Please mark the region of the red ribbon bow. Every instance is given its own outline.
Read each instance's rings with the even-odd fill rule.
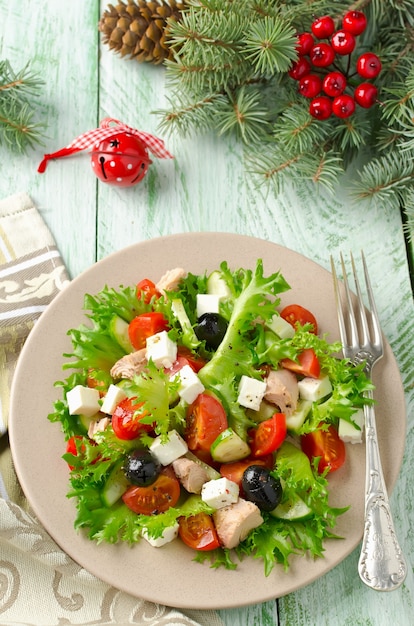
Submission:
[[[43,159],[38,168],[38,172],[42,173],[45,171],[48,161],[52,159],[69,156],[77,152],[97,146],[104,140],[120,132],[126,132],[139,138],[153,155],[159,158],[174,158],[172,154],[166,149],[163,140],[160,139],[148,133],[133,128],[113,118],[105,118],[100,123],[99,128],[88,131],[80,135],[64,148],[54,153],[49,154],[45,154]]]

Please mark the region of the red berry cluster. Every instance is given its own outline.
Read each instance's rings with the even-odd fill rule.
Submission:
[[[309,111],[312,116],[320,120],[328,119],[332,114],[340,118],[347,118],[353,114],[357,104],[364,108],[370,108],[377,100],[378,89],[370,82],[361,82],[351,91],[352,76],[350,74],[351,56],[356,46],[356,37],[363,33],[367,25],[367,19],[361,11],[348,11],[342,19],[342,29],[336,30],[334,19],[329,16],[318,17],[311,25],[311,32],[305,32],[299,35],[297,49],[300,58],[294,63],[289,71],[289,75],[298,82],[299,92],[305,97],[311,99]],[[375,78],[381,70],[381,61],[375,53],[365,52],[357,58],[355,75],[367,81]],[[342,60],[348,57],[345,71],[341,66]],[[348,89],[352,94],[344,93]]]

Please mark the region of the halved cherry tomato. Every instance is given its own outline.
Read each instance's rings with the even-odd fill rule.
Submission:
[[[66,446],[66,453],[72,454],[74,456],[78,456],[78,445],[80,445],[80,451],[84,450],[85,448],[84,444],[77,444],[77,441],[80,442],[83,440],[83,437],[79,435],[74,435],[68,439]],[[75,467],[68,462],[69,469],[71,470],[75,469],[73,468]]]
[[[254,428],[252,440],[250,443],[251,450],[254,457],[261,457],[270,454],[280,447],[286,437],[287,432],[286,421],[286,417],[284,413],[276,413],[270,418],[260,423],[255,430]]]
[[[137,316],[129,323],[128,332],[129,338],[133,346],[137,351],[145,347],[147,338],[157,333],[168,329],[168,321],[161,312],[147,312]]]
[[[208,514],[201,512],[192,516],[179,518],[179,536],[186,545],[195,550],[206,551],[213,550],[220,547],[220,542],[212,519]]]
[[[145,424],[140,421],[147,413],[138,417],[134,416],[137,411],[144,403],[136,403],[136,397],[131,397],[123,400],[116,406],[112,416],[112,425],[115,435],[122,440],[131,440],[136,438],[144,432],[150,432],[154,427],[150,424]]]
[[[186,422],[185,436],[189,449],[193,451],[202,450],[208,453],[212,444],[221,432],[225,430],[228,426],[227,416],[223,406],[219,400],[209,393],[203,392],[196,399],[189,407],[187,411]]]
[[[161,294],[160,293],[153,282],[149,279],[144,279],[137,283],[136,288],[136,295],[139,300],[143,298],[145,303],[149,304],[152,298],[159,298]]]
[[[266,467],[272,470],[274,463],[269,464],[267,459],[262,458],[256,459],[249,458],[249,459],[222,464],[219,469],[220,474],[224,477],[231,481],[236,483],[241,490],[242,477],[245,470],[252,465],[258,465]],[[273,462],[273,456],[272,459]]]
[[[318,331],[318,327],[316,319],[312,313],[307,309],[297,304],[289,304],[280,312],[280,316],[288,322],[295,328],[298,323],[302,326],[308,323],[313,324],[313,329],[312,332],[316,335]]]
[[[170,368],[166,369],[166,373],[169,375],[176,373],[186,365],[189,365],[193,371],[197,373],[206,363],[206,361],[197,355],[193,354],[190,350],[180,345],[177,350],[177,358]]]
[[[319,360],[315,352],[312,348],[305,348],[298,356],[298,361],[294,361],[290,359],[282,359],[280,363],[282,367],[291,371],[297,374],[309,377],[319,378],[321,369]]]
[[[315,457],[320,457],[318,468],[320,474],[327,468],[331,471],[337,470],[344,464],[346,456],[345,445],[343,441],[339,438],[337,430],[331,425],[328,430],[316,430],[301,437],[301,448],[311,461]]]
[[[164,468],[159,475],[155,482],[146,487],[133,486],[129,487],[122,497],[124,502],[128,508],[138,514],[149,515],[155,514],[163,512],[176,505],[180,496],[180,484],[173,471],[169,468]]]

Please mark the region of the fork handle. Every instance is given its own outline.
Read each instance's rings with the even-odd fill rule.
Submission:
[[[372,405],[365,405],[366,449],[365,517],[363,538],[361,552],[358,565],[358,572],[363,582],[370,587],[379,591],[391,591],[401,586],[405,579],[407,572],[407,566],[396,536],[380,459],[374,409]],[[372,397],[372,393],[368,394]]]

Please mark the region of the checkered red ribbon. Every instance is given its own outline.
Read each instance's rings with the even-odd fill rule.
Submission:
[[[99,128],[88,131],[80,135],[64,148],[54,153],[49,154],[45,154],[43,159],[38,168],[38,172],[42,173],[45,171],[48,161],[52,159],[69,156],[80,151],[88,149],[98,145],[104,140],[121,132],[126,132],[139,138],[153,155],[159,158],[174,158],[172,154],[166,149],[163,140],[160,139],[148,133],[133,128],[113,118],[106,118],[100,122]]]

